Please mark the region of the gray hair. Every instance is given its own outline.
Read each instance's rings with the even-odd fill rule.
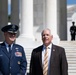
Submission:
[[[51,30],[48,28],[44,29],[43,28],[41,35],[42,35],[45,30],[48,30],[50,33],[51,35]]]

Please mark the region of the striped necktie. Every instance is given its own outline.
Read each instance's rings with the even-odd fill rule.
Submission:
[[[48,75],[48,48],[46,48],[44,56],[44,60],[43,69],[43,75]]]

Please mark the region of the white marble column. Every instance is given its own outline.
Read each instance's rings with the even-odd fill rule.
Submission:
[[[45,7],[46,5],[45,16],[45,27],[51,29],[51,31],[53,35],[53,43],[58,44],[59,42],[59,38],[57,34],[57,0],[46,0],[46,4]]]
[[[72,21],[73,21],[71,17],[67,18],[67,41],[71,41],[70,29],[70,28],[72,25]]]
[[[24,37],[25,39],[29,39],[34,40],[33,31],[33,0],[21,0],[21,10],[20,11],[21,13],[20,18],[21,16],[20,23],[21,27],[19,28],[21,28],[20,33],[20,37]]]
[[[20,36],[16,39],[16,43],[18,43],[24,47],[28,48],[33,46],[35,43],[34,42],[35,40],[33,34],[33,0],[19,0],[20,2],[20,16],[19,14],[20,20],[20,31],[19,29],[20,33]]]

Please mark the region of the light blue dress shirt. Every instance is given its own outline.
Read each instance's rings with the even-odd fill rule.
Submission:
[[[7,43],[5,41],[6,48],[9,53],[9,48]],[[11,44],[11,49],[12,51],[13,44]]]

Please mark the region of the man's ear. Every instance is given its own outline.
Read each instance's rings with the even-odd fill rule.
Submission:
[[[4,31],[4,36],[6,34]]]
[[[51,39],[53,39],[53,35],[51,35]]]

